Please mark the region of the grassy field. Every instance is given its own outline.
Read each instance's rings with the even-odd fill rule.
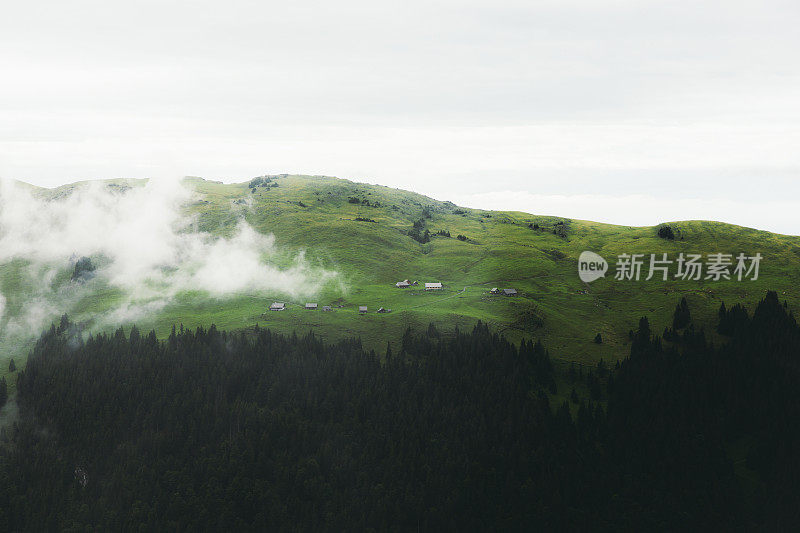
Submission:
[[[188,215],[196,216],[198,229],[220,235],[230,235],[241,218],[261,232],[274,234],[281,255],[271,259],[280,265],[302,251],[310,264],[338,272],[338,280],[307,301],[337,306],[333,312],[304,310],[303,302],[281,293],[240,293],[219,300],[197,292],[179,294],[170,305],[137,322],[141,329],[154,328],[160,337],[168,334],[173,324],[191,327],[214,324],[230,330],[260,325],[284,332],[311,330],[329,339],[360,336],[365,346],[382,353],[388,340],[397,340],[407,327],[422,328],[433,322],[441,332],[470,327],[480,319],[512,339],[540,337],[555,358],[591,364],[602,358],[612,362],[627,353],[628,331],[647,314],[658,331],[670,322],[675,305],[685,295],[695,318],[712,320],[721,302],[753,304],[773,289],[794,309],[798,308],[800,273],[800,237],[780,235],[716,222],[696,221],[669,222],[678,237],[674,240],[660,239],[656,227],[627,227],[522,213],[469,209],[401,190],[326,177],[281,175],[271,177],[269,185],[250,188],[247,183],[225,184],[190,177],[185,183],[200,196],[184,208]],[[758,281],[617,281],[612,276],[618,254],[667,252],[673,260],[680,253],[761,253],[763,258]],[[69,272],[66,267],[50,282],[61,288],[51,310],[54,318],[63,312],[87,322],[113,308],[121,297],[117,290],[98,283],[95,291],[76,302],[69,298]],[[0,266],[0,289],[6,298],[4,326],[26,298],[37,298],[37,288],[26,275],[26,262],[15,260]],[[577,258],[583,250],[594,250],[611,263],[607,277],[587,285],[577,276]],[[428,243],[420,244],[407,234],[419,219],[431,234],[445,230],[451,237],[433,235]],[[0,359],[0,372],[6,373],[9,356],[24,357],[26,345],[6,345],[6,352]],[[489,294],[493,287],[518,289],[516,298]],[[425,281],[442,281],[445,290],[426,292],[420,288]],[[403,279],[418,280],[421,286],[398,290],[393,284]],[[286,312],[267,312],[272,301],[288,302]],[[369,314],[358,315],[357,306],[369,306]],[[378,307],[392,308],[392,313],[376,314]],[[597,332],[603,336],[603,344],[592,342]]]

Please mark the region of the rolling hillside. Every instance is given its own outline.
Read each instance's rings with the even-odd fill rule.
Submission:
[[[676,239],[659,238],[657,227],[627,227],[522,213],[470,209],[401,190],[326,177],[279,175],[231,185],[189,177],[184,182],[196,195],[182,210],[196,219],[196,230],[229,237],[242,219],[259,232],[274,235],[277,253],[268,259],[279,267],[290,265],[303,252],[306,264],[338,274],[313,297],[293,297],[290,291],[243,291],[217,298],[198,291],[180,291],[168,305],[137,321],[140,329],[155,328],[159,336],[168,336],[173,324],[191,327],[213,323],[224,329],[242,329],[257,324],[285,332],[313,332],[328,338],[360,336],[366,346],[382,353],[389,338],[397,339],[407,327],[424,328],[432,322],[442,333],[483,320],[513,340],[532,337],[543,339],[554,358],[588,363],[621,358],[628,350],[628,332],[643,314],[659,327],[669,324],[676,304],[685,295],[695,318],[709,318],[717,312],[721,302],[755,304],[770,288],[797,310],[800,278],[800,237],[780,235],[716,222],[693,221],[669,222]],[[680,253],[760,253],[763,257],[758,281],[725,281],[614,281],[615,260],[620,253],[668,254],[673,259]],[[26,260],[14,259],[0,265],[0,287],[7,303],[0,327],[7,326],[26,299],[36,294],[37,277]],[[121,295],[113,286],[97,283],[94,289],[47,319],[64,312],[91,327],[120,301]],[[579,280],[576,261],[583,250],[598,252],[611,263],[607,277],[587,285]],[[72,266],[66,263],[47,281],[54,286],[69,285]],[[36,189],[37,196],[56,201],[81,183],[50,190]],[[8,356],[22,357],[26,344],[7,345],[0,367],[5,374]],[[301,307],[307,300],[335,307],[333,312],[307,311]],[[120,189],[142,186],[143,182],[109,181],[105,186]],[[420,288],[425,281],[442,281],[445,290],[426,292]],[[517,297],[488,294],[492,287],[517,289]],[[406,279],[420,281],[420,286],[397,290],[394,283]],[[286,312],[266,312],[272,301],[288,302]],[[358,315],[359,305],[369,306],[367,315]],[[391,313],[377,314],[378,307],[392,309]],[[598,332],[604,343],[592,342]]]

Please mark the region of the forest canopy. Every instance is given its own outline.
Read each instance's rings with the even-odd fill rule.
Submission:
[[[550,405],[556,372],[543,344],[527,340],[516,347],[481,322],[470,331],[405,333],[380,355],[365,351],[357,339],[329,344],[311,334],[283,336],[262,328],[232,334],[212,327],[174,331],[164,342],[135,328],[87,337],[66,317],[41,335],[17,381],[18,421],[3,430],[0,467],[0,526],[3,530],[152,529],[191,530],[340,530],[631,529],[742,528],[790,529],[800,523],[796,502],[800,477],[798,446],[800,328],[775,293],[769,293],[751,315],[744,307],[720,308],[718,329],[729,341],[714,347],[699,324],[666,331],[663,339],[643,317],[633,334],[629,357],[593,376],[598,400],[580,400],[574,418],[567,403]]]

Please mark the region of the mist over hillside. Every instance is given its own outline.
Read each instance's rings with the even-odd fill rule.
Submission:
[[[289,2],[74,1],[5,3],[0,22],[0,393],[0,531],[387,531],[800,531],[800,150],[799,2],[782,0],[724,3],[647,1]]]
[[[0,342],[34,335],[61,313],[74,312],[84,320],[91,320],[98,329],[110,324],[131,322],[160,311],[181,294],[191,293],[220,301],[237,294],[275,290],[292,297],[313,295],[321,286],[336,279],[336,272],[312,266],[300,252],[281,259],[281,266],[274,263],[280,254],[273,235],[256,231],[243,218],[237,218],[233,227],[225,236],[198,229],[197,216],[186,212],[186,206],[203,198],[181,181],[172,180],[85,182],[49,190],[32,188],[18,182],[0,181],[0,327]],[[76,263],[83,258],[91,267],[91,276],[74,277]],[[103,303],[99,310],[93,303]]]
[[[545,339],[560,359],[590,362],[610,358],[629,342],[627,325],[647,313],[667,321],[679,296],[687,298],[699,316],[711,318],[722,301],[753,302],[767,289],[795,304],[800,274],[800,239],[721,223],[693,221],[673,222],[657,227],[634,228],[517,212],[471,209],[403,190],[327,177],[280,174],[229,184],[200,179],[91,181],[47,189],[3,181],[0,194],[0,338],[10,352],[24,359],[30,339],[65,312],[91,332],[134,322],[166,337],[173,325],[204,326],[213,323],[231,330],[262,324],[284,332],[315,330],[331,339],[358,336],[371,348],[384,349],[387,337],[398,338],[407,326],[426,327],[431,321],[444,330],[470,326],[480,319],[515,340],[530,335]],[[588,285],[577,277],[577,259],[584,250],[595,251],[610,260],[620,254],[741,253],[764,255],[759,280],[613,280],[613,273]],[[402,280],[443,283],[442,291],[423,291],[419,285],[402,291],[394,285]],[[305,312],[306,301],[332,306],[333,312]],[[495,287],[515,289],[515,298],[498,297],[489,292]],[[288,303],[285,313],[266,312],[274,301]],[[91,268],[76,277],[79,261]],[[666,226],[673,233],[670,240],[659,235]],[[366,315],[356,313],[360,306],[368,307]],[[600,332],[603,344],[591,341]],[[380,307],[392,313],[374,315]]]
[[[637,228],[519,212],[472,209],[402,190],[327,177],[280,174],[229,184],[201,179],[83,182],[48,190],[4,182],[0,194],[0,497],[14,502],[10,512],[0,508],[0,524],[88,524],[118,530],[122,524],[237,524],[242,529],[269,524],[331,525],[397,523],[430,530],[477,523],[575,525],[620,524],[647,531],[665,523],[795,523],[794,504],[779,497],[796,489],[790,442],[796,432],[770,430],[787,426],[797,408],[795,311],[800,307],[800,239],[717,222],[681,221]],[[704,275],[682,276],[667,267],[663,276],[648,276],[643,258],[686,256],[703,259]],[[761,258],[758,271],[714,277],[710,259],[723,254]],[[609,264],[634,256],[642,257],[643,275],[622,276]],[[587,252],[608,270],[583,280],[578,266]],[[56,505],[42,513],[43,499]]]

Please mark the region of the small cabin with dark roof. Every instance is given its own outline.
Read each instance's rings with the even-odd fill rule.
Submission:
[[[359,308],[358,310],[360,314],[364,314],[367,313],[367,306],[359,306]]]

